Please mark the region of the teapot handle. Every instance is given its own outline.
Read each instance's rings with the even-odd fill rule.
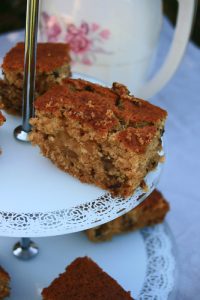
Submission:
[[[179,4],[178,14],[177,18],[177,22],[171,47],[167,56],[160,70],[156,73],[154,77],[147,82],[139,91],[139,96],[143,98],[149,98],[158,92],[170,79],[176,70],[184,54],[190,35],[194,17],[197,0],[178,0]]]

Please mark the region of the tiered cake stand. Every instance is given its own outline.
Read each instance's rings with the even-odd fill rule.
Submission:
[[[41,155],[38,148],[26,143],[28,133],[30,130],[29,119],[33,114],[33,98],[37,36],[38,0],[27,0],[27,12],[24,83],[23,112],[23,119],[6,115],[7,120],[1,131],[1,146],[3,153],[0,157],[0,199],[0,231],[2,256],[6,256],[9,250],[8,245],[4,244],[6,237],[22,238],[14,247],[13,252],[16,257],[27,261],[38,253],[38,247],[27,237],[49,237],[50,240],[46,239],[38,241],[46,252],[41,253],[41,259],[35,260],[34,264],[19,265],[13,277],[17,278],[20,268],[25,277],[24,294],[18,292],[17,284],[13,288],[15,294],[11,299],[40,299],[39,292],[36,286],[37,293],[31,288],[40,281],[40,287],[45,287],[44,276],[52,275],[48,270],[50,265],[54,266],[55,272],[54,277],[60,272],[56,268],[61,264],[63,269],[68,262],[64,260],[64,252],[68,249],[69,260],[79,255],[90,255],[100,262],[102,267],[112,259],[121,263],[120,269],[129,268],[129,272],[123,272],[129,275],[135,267],[129,267],[129,260],[123,261],[122,257],[130,255],[130,259],[134,261],[135,266],[139,263],[137,272],[140,283],[145,273],[145,265],[149,263],[149,267],[157,273],[153,275],[155,282],[158,278],[164,283],[161,295],[167,295],[164,299],[168,299],[168,295],[172,291],[173,282],[174,262],[172,254],[172,246],[165,229],[159,227],[143,233],[146,249],[148,249],[148,259],[141,250],[141,238],[136,234],[134,239],[128,241],[126,237],[122,237],[123,241],[118,245],[107,243],[106,257],[101,251],[102,247],[98,248],[100,252],[93,255],[94,248],[89,246],[82,237],[66,237],[67,247],[63,241],[66,239],[56,240],[56,236],[81,231],[110,221],[124,214],[137,206],[149,195],[156,186],[161,172],[161,164],[146,176],[145,181],[148,187],[148,193],[139,187],[130,198],[114,198],[107,192],[92,185],[85,184],[59,170],[47,159]],[[143,298],[159,294],[155,288],[151,290],[153,280],[150,272],[144,287],[137,284],[134,288],[135,293],[142,289]],[[117,278],[117,274],[122,273],[110,265],[110,274]],[[98,81],[79,74],[73,76],[88,79],[94,82]],[[8,261],[12,264],[12,269],[17,268],[12,256]],[[31,277],[25,272],[34,273],[34,284]],[[137,251],[131,256],[130,250],[132,247]],[[50,258],[51,263],[47,263],[46,258]],[[163,265],[157,264],[157,258]],[[22,127],[17,127],[22,121]],[[132,278],[127,276],[127,282]],[[126,283],[121,282],[125,288]],[[152,283],[149,287],[147,282]],[[162,287],[159,282],[158,288]],[[155,245],[158,249],[155,252]],[[30,279],[28,283],[26,278]],[[102,259],[104,256],[107,260]]]
[[[29,248],[31,242],[24,238],[30,236],[47,236],[75,232],[105,223],[127,212],[135,207],[144,200],[155,187],[157,183],[161,168],[159,164],[156,170],[148,174],[145,180],[149,191],[145,193],[140,187],[136,190],[133,196],[127,199],[114,198],[109,194],[102,190],[93,186],[81,183],[77,180],[55,168],[50,162],[40,155],[39,150],[31,146],[28,142],[28,133],[32,130],[28,120],[34,115],[34,109],[33,107],[36,64],[38,17],[39,7],[39,0],[27,0],[27,13],[25,43],[24,81],[23,94],[23,108],[22,121],[7,116],[7,121],[2,140],[2,146],[4,150],[4,154],[1,158],[1,194],[5,196],[6,201],[2,201],[1,206],[1,217],[0,234],[8,236],[23,236],[21,248],[19,253],[18,245],[13,254],[26,260],[29,256],[24,255],[24,251]],[[33,250],[29,257],[37,253],[37,249]],[[89,80],[97,82],[95,79],[89,78]],[[23,125],[17,126],[21,121]],[[75,77],[80,77],[80,75],[75,75]]]

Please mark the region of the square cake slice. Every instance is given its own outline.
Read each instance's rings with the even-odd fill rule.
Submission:
[[[99,242],[109,240],[114,236],[119,234],[136,230],[140,229],[144,227],[157,224],[163,222],[166,215],[169,210],[169,205],[163,196],[158,190],[154,190],[143,202],[134,209],[120,217],[114,220],[97,227],[86,230],[86,233],[89,239],[94,242]]]
[[[78,258],[74,261],[67,267],[65,272],[61,274],[51,283],[49,287],[43,289],[42,294],[43,300],[67,300],[65,299],[74,300],[129,300],[133,299],[130,295],[130,293],[125,291],[117,282],[106,273],[93,261],[87,257],[81,257],[83,258]]]
[[[10,281],[10,277],[8,273],[0,266],[0,300],[4,299],[10,295],[10,286],[9,288]]]
[[[69,45],[62,43],[38,43],[37,53],[36,72],[36,96],[43,94],[45,92],[53,85],[61,82],[62,79],[67,77],[71,75],[70,66]],[[24,43],[19,43],[9,51],[4,58],[2,66],[3,73],[4,77],[3,80],[0,80],[0,100],[4,105],[5,110],[11,113],[20,114],[22,105],[22,91],[23,87],[24,67]]]
[[[118,83],[114,83],[111,89],[79,79],[65,79],[62,85],[54,87],[35,101],[35,117],[31,119],[32,131],[30,137],[31,143],[39,145],[43,155],[51,159],[58,167],[76,177],[83,182],[94,184],[112,193],[113,195],[125,197],[131,196],[136,188],[140,185],[147,173],[157,165],[161,158],[158,152],[162,149],[161,137],[164,131],[164,125],[167,113],[162,109],[147,102],[130,95],[126,87]]]

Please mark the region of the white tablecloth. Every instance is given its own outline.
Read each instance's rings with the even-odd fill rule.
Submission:
[[[154,98],[153,102],[161,106],[167,110],[169,115],[166,127],[165,142],[166,154],[167,158],[164,170],[159,186],[160,189],[169,201],[171,206],[171,211],[167,218],[169,224],[174,234],[176,243],[180,268],[180,272],[177,295],[177,300],[200,300],[200,198],[200,193],[198,189],[200,186],[200,90],[200,50],[190,43],[188,47],[181,65],[173,78],[163,90]],[[161,63],[169,47],[173,34],[173,30],[169,23],[165,20],[163,26],[158,54],[157,67]],[[0,57],[2,58],[11,46],[18,40],[22,40],[23,36],[22,32],[0,35]]]
[[[200,185],[200,50],[191,43],[189,43],[185,56],[178,70],[173,78],[163,90],[156,97],[156,103],[162,106],[167,110],[169,115],[167,123],[165,139],[166,143],[166,163],[159,187],[169,201],[171,206],[171,211],[168,217],[168,221],[174,234],[177,245],[180,267],[180,278],[177,299],[188,300],[195,300],[200,299],[200,193],[198,189]],[[159,52],[159,60],[162,60],[170,43],[173,32],[173,28],[165,21]]]

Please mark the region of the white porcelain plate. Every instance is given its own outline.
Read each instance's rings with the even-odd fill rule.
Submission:
[[[39,245],[40,251],[39,255],[31,261],[25,262],[17,260],[12,254],[11,250],[13,245],[17,240],[13,238],[0,237],[0,243],[1,247],[0,252],[0,263],[10,274],[12,279],[11,288],[12,288],[10,300],[37,300],[41,299],[40,293],[43,288],[48,286],[53,279],[63,272],[66,266],[78,257],[87,255],[95,261],[127,290],[131,291],[132,296],[137,300],[147,300],[151,299],[161,300],[174,299],[175,275],[176,266],[174,254],[174,247],[168,227],[164,224],[142,230],[113,238],[112,241],[96,244],[89,241],[84,233],[77,233],[55,237],[35,238],[34,240]]]
[[[13,136],[13,131],[21,122],[20,118],[6,115],[6,122],[2,127],[0,131],[0,143],[2,150],[0,157],[0,236],[26,237],[27,236],[49,236],[75,232],[83,230],[109,221],[121,215],[135,207],[144,200],[157,184],[161,170],[161,164],[153,171],[146,176],[145,180],[149,188],[147,194],[139,187],[131,197],[126,199],[120,198],[113,198],[110,194],[103,190],[92,185],[85,184],[65,173],[52,164],[51,161],[41,155],[38,147],[34,147],[30,144],[16,141]]]

